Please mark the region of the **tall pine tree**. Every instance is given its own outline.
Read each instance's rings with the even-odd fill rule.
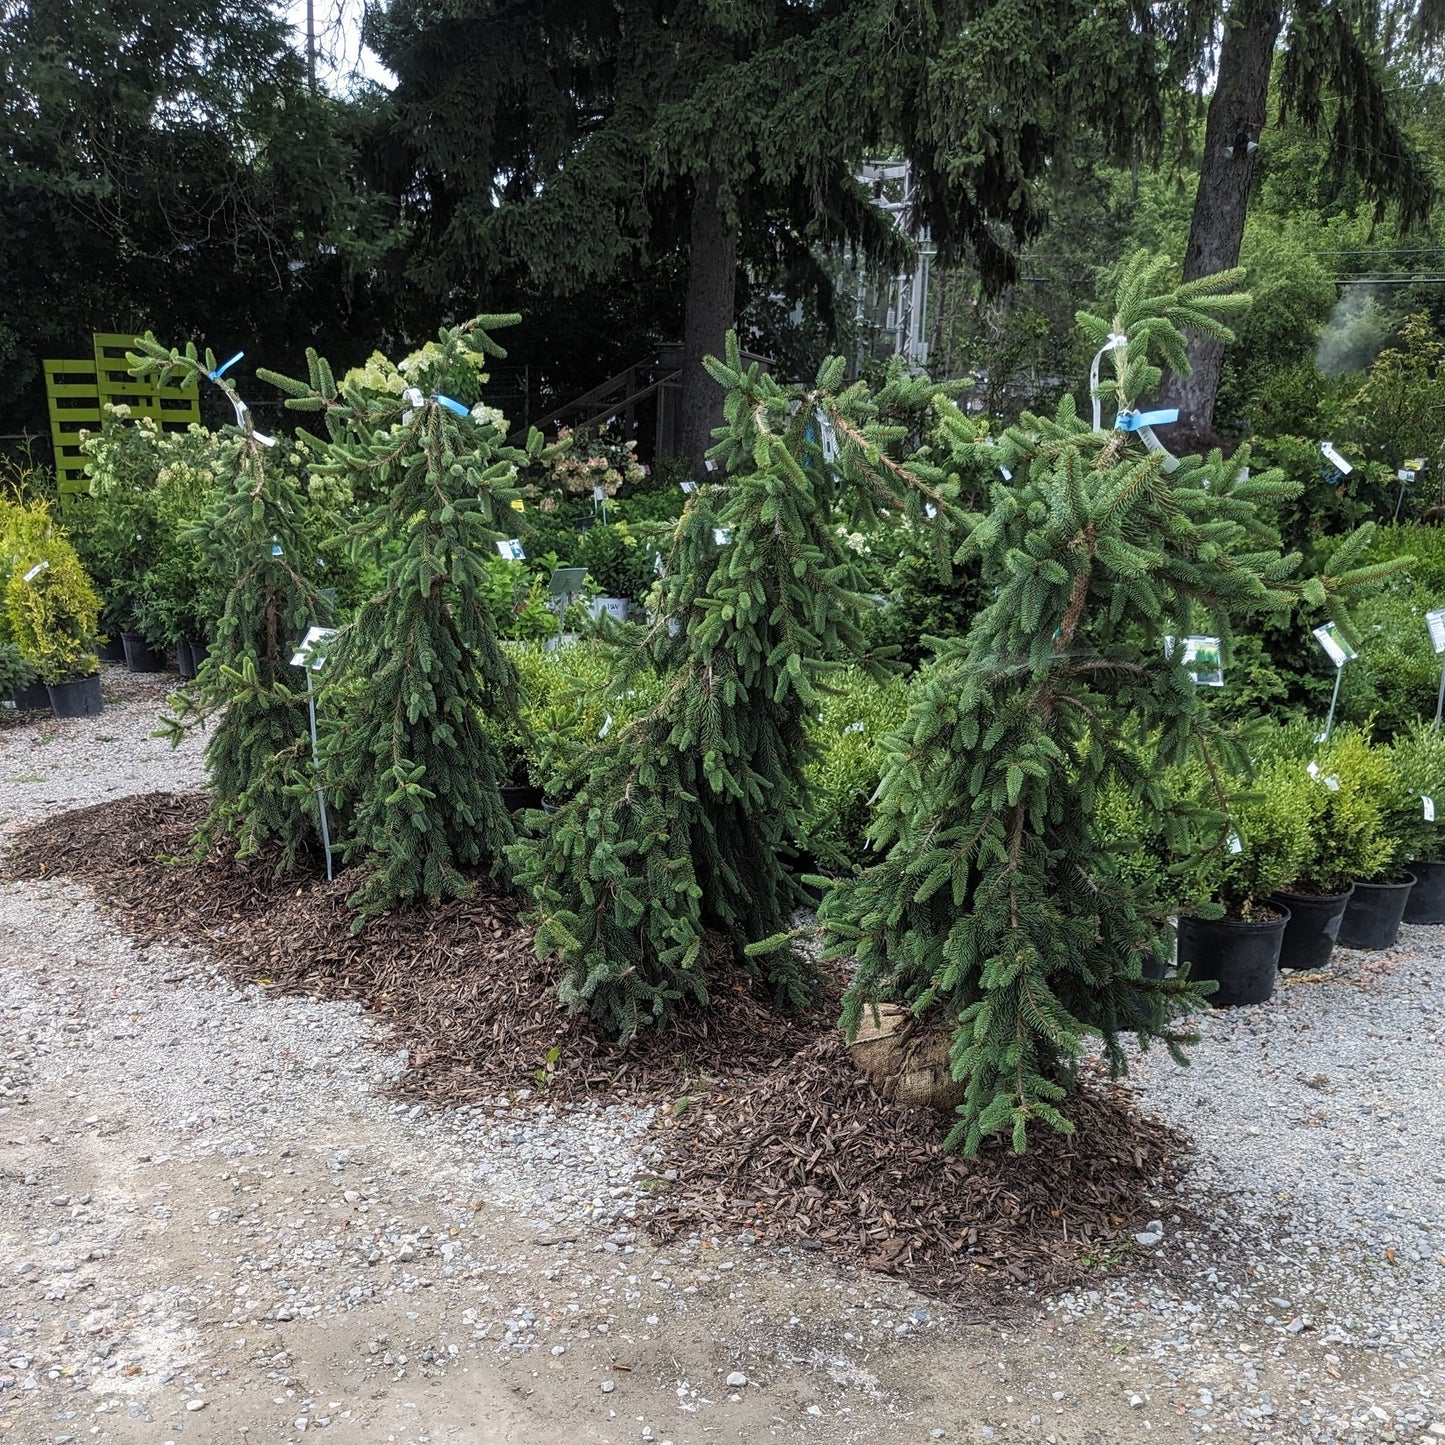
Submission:
[[[286,393],[292,409],[324,413],[329,439],[316,441],[318,475],[335,477],[373,504],[351,535],[362,557],[383,569],[383,584],[328,648],[323,778],[339,812],[342,851],[369,873],[351,899],[363,916],[391,906],[462,896],[469,887],[467,868],[497,865],[513,831],[498,792],[501,764],[481,718],[515,713],[515,677],[494,633],[486,593],[485,558],[518,526],[516,472],[530,453],[505,445],[504,420],[479,399],[486,358],[506,355],[487,332],[518,317],[485,316],[439,333],[439,339],[394,367],[378,357],[337,384],[326,361],[310,351],[307,382],[261,373]],[[532,433],[532,455],[540,451],[540,435]]]
[[[218,507],[200,525],[207,560],[214,574],[230,581],[210,652],[195,680],[173,698],[174,715],[166,724],[172,742],[220,714],[205,751],[212,806],[196,845],[207,849],[222,833],[234,835],[243,858],[274,842],[279,848],[278,869],[293,869],[318,839],[318,817],[309,779],[308,713],[302,672],[290,662],[307,628],[329,619],[314,580],[319,562],[307,526],[309,502],[294,471],[273,460],[273,442],[255,429],[250,413],[208,350],[202,363],[192,344],[184,352],[165,349],[148,333],[128,359],[135,375],[158,380],[176,377],[215,383],[236,409],[237,425],[226,428],[230,485]]]
[[[1235,625],[1307,603],[1348,624],[1344,598],[1381,574],[1356,565],[1369,529],[1340,544],[1328,575],[1298,581],[1299,555],[1284,556],[1262,505],[1298,492],[1275,472],[1249,477],[1246,457],[1172,460],[1139,425],[1136,405],[1159,384],[1159,360],[1182,368],[1186,332],[1229,337],[1218,318],[1239,312],[1247,298],[1226,292],[1239,273],[1171,286],[1168,261],[1140,254],[1126,267],[1112,321],[1081,314],[1079,322],[1114,372],[1096,390],[1120,415],[1111,430],[1095,429],[1065,396],[1053,419],[1026,415],[1002,437],[996,459],[1013,477],[996,483],[987,512],[972,517],[960,559],[975,558],[994,597],[963,638],[948,640],[918,686],[906,722],[892,739],[872,841],[880,862],[834,887],[821,910],[831,956],[857,958],[844,1024],[855,1032],[870,1003],[895,1000],[952,1036],[951,1069],[967,1088],[950,1140],[972,1153],[989,1134],[1007,1133],[1021,1150],[1031,1121],[1070,1131],[1062,1101],[1087,1037],[1099,1037],[1112,1067],[1124,1068],[1121,1032],[1181,1044],[1171,1016],[1199,1002],[1186,982],[1143,979],[1142,956],[1161,943],[1162,920],[1143,907],[1090,822],[1096,796],[1111,783],[1165,819],[1174,846],[1190,848],[1188,821],[1168,788],[1167,766],[1223,746],[1179,646],[1166,655],[1166,639],[1202,632],[1221,637],[1227,665]]]
[[[724,479],[692,493],[667,558],[657,619],[618,650],[617,687],[628,687],[630,670],[658,670],[666,679],[658,704],[604,736],[552,785],[575,793],[537,837],[520,840],[512,851],[518,879],[537,900],[539,954],[555,950],[565,962],[562,998],[626,1038],[681,1003],[706,1003],[710,991],[705,932],[716,929],[736,957],[750,959],[780,999],[797,1002],[811,981],[785,938],[799,895],[783,861],[800,822],[807,743],[804,723],[841,659],[861,658],[877,672],[885,660],[870,656],[860,622],[872,606],[857,559],[843,535],[851,526],[930,525],[929,509],[943,539],[959,479],[923,462],[905,468],[894,454],[914,451],[936,408],[958,413],[933,385],[897,371],[875,395],[861,382],[839,393],[843,360],[829,361],[811,388],[788,387],[740,361],[735,335],[729,337],[726,361],[707,363],[726,396],[726,430],[715,451]]]

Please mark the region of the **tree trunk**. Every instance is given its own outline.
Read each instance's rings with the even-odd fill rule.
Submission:
[[[713,442],[712,429],[722,423],[722,389],[703,369],[702,360],[705,355],[722,356],[726,331],[734,327],[738,229],[725,215],[720,204],[717,179],[710,173],[698,186],[692,208],[686,305],[679,443],[696,479],[705,476],[705,454]]]
[[[1226,16],[1215,91],[1209,105],[1200,174],[1183,269],[1186,281],[1228,269],[1238,264],[1256,158],[1248,143],[1257,142],[1265,123],[1271,67],[1284,16],[1279,0],[1235,0]],[[1203,440],[1210,438],[1224,351],[1221,342],[1195,337],[1188,346],[1192,375],[1170,378],[1166,398],[1180,408],[1180,439]]]

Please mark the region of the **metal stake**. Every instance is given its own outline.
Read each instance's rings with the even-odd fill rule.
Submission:
[[[333,880],[333,863],[327,811],[319,770],[319,750],[314,689],[312,669],[308,664],[306,671],[308,686],[308,704],[313,763],[317,781],[316,795],[318,803],[321,832],[326,856],[328,882]]]
[[[1445,709],[1445,665],[1442,665],[1442,672],[1440,688],[1437,698],[1437,708],[1434,723],[1435,730],[1439,729],[1442,718],[1442,709]]]
[[[1321,739],[1322,742],[1327,742],[1330,736],[1343,674],[1343,666],[1339,665],[1336,670],[1336,678],[1325,731]]]

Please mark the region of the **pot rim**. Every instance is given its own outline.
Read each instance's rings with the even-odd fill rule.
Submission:
[[[1296,900],[1308,904],[1332,904],[1348,899],[1353,895],[1356,885],[1353,881],[1346,891],[1335,894],[1321,894],[1297,893],[1287,889],[1276,890],[1270,897],[1284,900]]]
[[[1381,890],[1406,889],[1414,886],[1419,877],[1411,871],[1406,870],[1406,879],[1402,881],[1376,881],[1356,880],[1355,889],[1367,888]]]
[[[1181,916],[1179,920],[1180,925],[1188,923],[1203,927],[1225,927],[1245,931],[1265,931],[1283,927],[1288,924],[1292,916],[1291,910],[1286,906],[1278,904],[1284,916],[1278,919],[1253,921],[1233,918],[1227,916],[1217,919],[1205,919],[1190,915]]]

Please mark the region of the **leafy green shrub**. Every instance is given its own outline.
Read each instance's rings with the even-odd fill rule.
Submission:
[[[1165,918],[1178,911],[1180,890],[1177,867],[1172,865],[1163,818],[1116,779],[1111,779],[1095,795],[1094,834],[1110,867],[1111,880],[1106,886],[1116,891],[1126,891],[1138,916],[1155,920],[1163,932]]]
[[[1324,791],[1295,760],[1269,759],[1260,766],[1245,792],[1239,779],[1228,780],[1228,817],[1215,837],[1197,839],[1198,849],[1185,868],[1194,896],[1218,905],[1227,917],[1249,921],[1259,917],[1270,895],[1300,878],[1312,853],[1312,838]],[[1201,769],[1194,771],[1192,793],[1197,804],[1208,808],[1217,801],[1212,777]]]
[[[1359,656],[1346,665],[1341,685],[1339,717],[1360,725],[1371,723],[1373,731],[1386,740],[1403,731],[1422,715],[1433,715],[1440,678],[1441,660],[1433,651],[1424,613],[1439,604],[1440,598],[1418,587],[1408,592],[1388,591],[1363,602],[1358,609]]]
[[[1371,561],[1383,561],[1403,557],[1411,559],[1408,566],[1396,581],[1396,589],[1408,591],[1418,587],[1445,602],[1445,528],[1414,523],[1378,527],[1367,555]]]
[[[22,656],[44,682],[57,684],[90,676],[100,668],[95,651],[99,635],[98,621],[100,601],[72,545],[57,531],[52,531],[39,548],[21,554],[5,587],[4,602],[7,630]]]
[[[1372,746],[1367,736],[1357,729],[1337,728],[1315,757],[1319,777],[1312,779],[1317,807],[1307,840],[1309,845],[1295,879],[1287,886],[1290,892],[1332,895],[1346,891],[1355,880],[1376,878],[1390,866],[1397,853],[1397,841],[1385,831],[1385,807],[1395,778],[1391,758],[1384,750]]]
[[[866,633],[878,648],[897,648],[900,658],[917,667],[931,652],[926,639],[961,636],[989,599],[980,585],[977,566],[955,568],[950,582],[940,582],[937,559],[925,540],[915,535],[902,534],[898,559],[884,568],[880,586],[881,606],[864,621]]]
[[[885,738],[903,721],[908,709],[908,686],[897,676],[881,684],[854,666],[829,683],[834,690],[824,694],[816,722],[808,724],[809,758],[804,770],[807,798],[798,844],[826,869],[851,869],[863,863],[873,800],[881,779],[887,754]]]
[[[1445,857],[1445,741],[1445,734],[1424,721],[1416,721],[1396,737],[1388,753],[1394,776],[1386,807],[1384,826],[1403,861],[1435,861]],[[1430,821],[1425,814],[1424,799],[1429,798],[1439,821]]]
[[[640,600],[646,595],[656,579],[656,552],[627,524],[619,522],[593,525],[583,534],[575,552],[575,564],[586,567],[590,579],[604,596]]]

